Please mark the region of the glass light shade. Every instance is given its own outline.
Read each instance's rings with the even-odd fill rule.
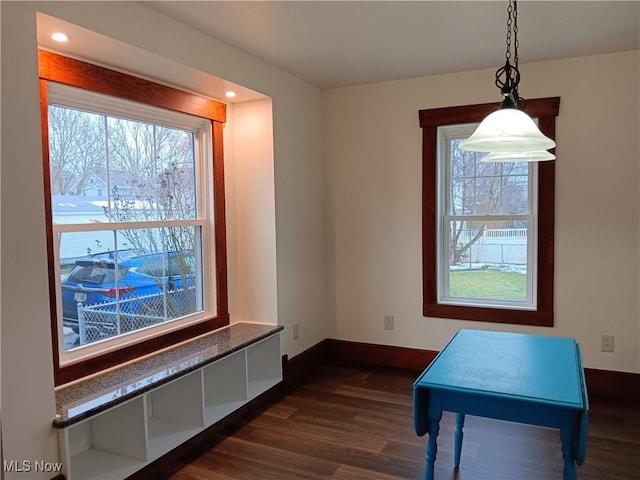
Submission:
[[[523,111],[512,108],[503,108],[488,115],[480,124],[473,134],[461,143],[459,147],[464,150],[483,152],[510,153],[541,151],[556,147],[555,142],[542,134],[533,120]]]
[[[528,161],[526,162],[540,161],[555,160],[557,156],[545,150],[539,150],[541,151],[523,152],[506,152],[496,153],[498,152],[489,153],[480,160],[483,162],[517,162]]]

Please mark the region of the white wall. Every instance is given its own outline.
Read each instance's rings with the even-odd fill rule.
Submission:
[[[271,96],[273,111],[273,143],[266,155],[257,155],[248,145],[228,146],[230,156],[248,162],[244,167],[229,170],[229,213],[241,216],[230,220],[229,237],[240,241],[230,248],[230,262],[236,270],[230,273],[233,303],[229,307],[242,319],[284,325],[283,352],[293,356],[333,334],[325,320],[325,272],[322,145],[322,96],[319,90],[271,66],[174,21],[136,2],[2,2],[2,13],[2,259],[2,438],[5,459],[57,461],[58,449],[54,430],[50,427],[55,412],[50,340],[42,168],[41,164],[36,44],[36,10],[136,47],[140,53],[211,74]],[[253,110],[266,119],[268,106],[257,101],[254,105],[238,106],[236,117],[246,125]],[[245,197],[235,205],[236,195],[248,193],[250,181],[260,181],[262,199]],[[243,235],[258,231],[267,248],[261,251]],[[228,136],[242,142],[241,130],[230,124]],[[8,478],[49,478],[32,473],[10,474]],[[300,340],[292,341],[292,324],[300,323]],[[254,176],[259,171],[270,176],[268,181]],[[257,134],[262,146],[268,151],[270,144]],[[254,288],[257,280],[263,283],[265,291]],[[257,162],[261,169],[252,170],[249,162]],[[252,261],[260,265],[253,271]]]
[[[225,176],[228,219],[227,224],[228,254],[229,300],[232,323],[245,322],[278,324],[277,307],[276,245],[272,105],[271,99],[233,104],[228,108],[227,123],[225,127]]]
[[[639,101],[639,51],[523,65],[520,93],[527,98],[561,96],[560,112],[557,123],[555,280],[555,327],[538,328],[422,317],[421,226],[421,135],[417,110],[496,101],[499,93],[493,84],[493,69],[330,90],[325,97],[329,243],[328,258],[332,259],[330,289],[332,315],[337,318],[338,339],[437,350],[460,328],[480,328],[574,337],[580,342],[586,367],[640,373],[640,325],[638,300],[639,276]],[[600,334],[615,334],[615,353],[600,353]],[[395,315],[395,331],[383,330],[383,315]]]
[[[25,53],[36,49],[34,14],[25,9],[2,3],[2,80],[2,143],[1,148],[2,184],[1,189],[2,223],[1,227],[2,245],[1,259],[2,297],[1,309],[2,325],[2,446],[5,460],[32,460],[57,461],[58,453],[55,431],[51,427],[55,412],[51,342],[49,319],[47,263],[45,240],[44,202],[38,98],[37,67],[33,56]],[[31,98],[21,98],[21,92],[31,92]],[[11,474],[6,474],[6,478],[13,478]],[[10,39],[19,40],[15,44]]]

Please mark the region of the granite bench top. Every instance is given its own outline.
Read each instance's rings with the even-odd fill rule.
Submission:
[[[144,393],[172,380],[195,370],[282,330],[282,326],[245,323],[237,323],[198,337],[177,346],[89,377],[85,379],[58,387],[55,392],[56,404],[56,417],[53,421],[53,427],[64,428]]]

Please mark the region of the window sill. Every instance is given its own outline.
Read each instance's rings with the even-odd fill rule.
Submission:
[[[520,310],[504,308],[495,308],[441,304],[425,303],[423,306],[423,315],[426,317],[445,318],[462,320],[481,321],[485,322],[549,327],[553,327],[553,311],[533,310]]]

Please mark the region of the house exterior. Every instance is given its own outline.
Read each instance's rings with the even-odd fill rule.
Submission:
[[[106,191],[108,187],[106,181],[98,176],[95,172],[90,172],[90,173],[82,189],[82,194],[86,196],[97,196],[99,197],[105,195]]]
[[[574,337],[581,343],[585,366],[602,370],[640,374],[640,123],[640,50],[522,65],[528,97],[561,96],[562,102],[557,124],[555,283],[555,326],[548,328],[489,324],[422,317],[421,312],[421,139],[417,113],[419,109],[496,101],[491,69],[403,80],[322,91],[278,69],[135,2],[2,2],[2,117],[2,121],[1,220],[2,445],[5,459],[58,461],[57,432],[50,427],[55,412],[53,379],[37,64],[38,13],[93,31],[104,47],[94,60],[165,80],[178,68],[187,80],[200,71],[264,93],[258,100],[230,105],[231,119],[225,130],[228,266],[231,320],[284,325],[282,353],[292,358],[327,338],[438,351],[459,328],[481,328]],[[600,353],[600,335],[616,335],[615,354]],[[13,473],[4,478],[50,478],[47,472]],[[382,319],[385,314],[394,314],[397,329],[385,332]],[[87,195],[99,193],[100,179],[84,191]],[[249,128],[255,118],[262,119],[261,129]],[[298,324],[300,339],[289,334]]]

